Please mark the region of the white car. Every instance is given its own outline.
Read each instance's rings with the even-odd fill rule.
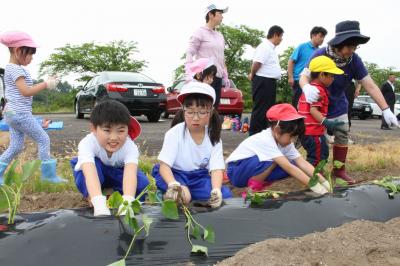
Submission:
[[[361,95],[354,99],[357,100],[365,102],[370,103],[370,104],[372,108],[372,116],[376,116],[380,118],[382,115],[382,111],[378,105],[375,102],[369,95]]]

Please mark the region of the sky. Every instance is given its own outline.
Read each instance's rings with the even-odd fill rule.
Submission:
[[[55,52],[55,48],[62,47],[67,44],[78,45],[87,42],[105,44],[115,40],[136,41],[139,52],[134,58],[148,61],[147,67],[141,72],[169,87],[173,81],[173,73],[175,68],[182,64],[181,58],[187,47],[190,36],[199,27],[205,24],[205,7],[211,3],[221,3],[229,6],[229,11],[225,13],[223,23],[231,26],[244,25],[267,32],[272,25],[280,25],[285,31],[282,43],[277,48],[277,52],[282,53],[288,46],[296,46],[309,40],[309,32],[313,26],[324,26],[328,31],[324,44],[334,37],[335,25],[342,20],[359,20],[362,34],[370,36],[371,40],[356,51],[364,61],[376,63],[381,67],[392,67],[396,70],[400,70],[400,57],[398,52],[400,41],[400,1],[392,0],[368,1],[354,0],[319,1],[309,0],[298,1],[290,0],[269,1],[263,0],[258,1],[248,0],[244,1],[160,0],[115,0],[111,1],[97,0],[67,0],[43,1],[19,0],[17,6],[15,1],[1,1],[0,32],[15,30],[26,31],[40,46],[28,68],[33,78],[38,79],[39,65]],[[0,51],[0,66],[4,67],[9,59],[8,49],[1,44]],[[254,50],[249,47],[244,56],[251,59]],[[77,76],[62,77],[72,83]]]

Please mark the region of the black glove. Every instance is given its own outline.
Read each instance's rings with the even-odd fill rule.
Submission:
[[[344,132],[346,132],[347,131],[339,126],[341,126],[345,124],[345,122],[336,120],[332,121],[328,120],[329,119],[324,119],[322,123],[327,129],[327,130],[332,132],[336,130]]]

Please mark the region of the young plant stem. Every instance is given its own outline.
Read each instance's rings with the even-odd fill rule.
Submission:
[[[135,233],[133,237],[126,253],[123,259],[125,260],[129,254],[136,238],[139,233],[146,227],[144,226],[143,226],[136,232]]]
[[[148,187],[146,187],[146,188],[142,190],[140,194],[136,197],[136,200],[139,200],[144,194],[148,192]]]
[[[190,220],[190,217],[186,211],[185,208],[187,207],[184,207],[184,211],[186,218],[188,221],[187,226],[188,224],[187,229],[187,239],[191,246],[193,247],[193,244],[191,240],[190,239],[190,233],[191,221],[190,223],[188,222],[192,220]]]
[[[183,209],[187,218],[190,219],[191,222],[194,223],[200,227],[204,230],[206,229],[194,219],[189,210],[187,207],[183,205]]]
[[[12,211],[11,203],[7,193],[3,187],[4,186],[0,186],[0,188],[4,194],[6,198],[8,205],[9,216],[8,219],[8,224],[10,224],[10,219]]]

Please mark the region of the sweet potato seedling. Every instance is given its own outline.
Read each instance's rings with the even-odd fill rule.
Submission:
[[[380,180],[374,180],[372,183],[385,188],[387,190],[389,197],[390,198],[392,198],[396,195],[394,194],[400,193],[400,184],[396,184],[393,182],[395,179],[399,180],[400,178],[400,177],[395,177],[387,176]]]
[[[319,181],[319,175],[322,174],[328,181],[330,185],[330,189],[329,192],[333,192],[334,187],[336,187],[336,185],[343,187],[347,187],[348,185],[346,181],[340,178],[332,178],[332,170],[335,169],[341,168],[343,165],[343,163],[339,161],[335,160],[333,163],[332,168],[327,167],[327,160],[321,160],[315,168],[313,174],[313,175],[310,179],[308,185],[308,187],[312,187],[316,185]]]
[[[8,207],[8,225],[12,225],[15,221],[15,217],[20,204],[22,186],[26,183],[27,179],[31,178],[34,174],[39,168],[41,163],[40,160],[36,160],[25,163],[22,166],[22,172],[16,170],[18,163],[16,159],[11,165],[7,172],[4,175],[4,184],[0,186],[0,212]]]
[[[278,198],[284,194],[286,194],[284,192],[280,191],[266,190],[258,192],[254,192],[250,189],[247,189],[245,193],[242,195],[246,195],[244,197],[245,203],[250,200],[250,204],[253,205],[263,205],[264,203],[267,199],[274,199]]]

